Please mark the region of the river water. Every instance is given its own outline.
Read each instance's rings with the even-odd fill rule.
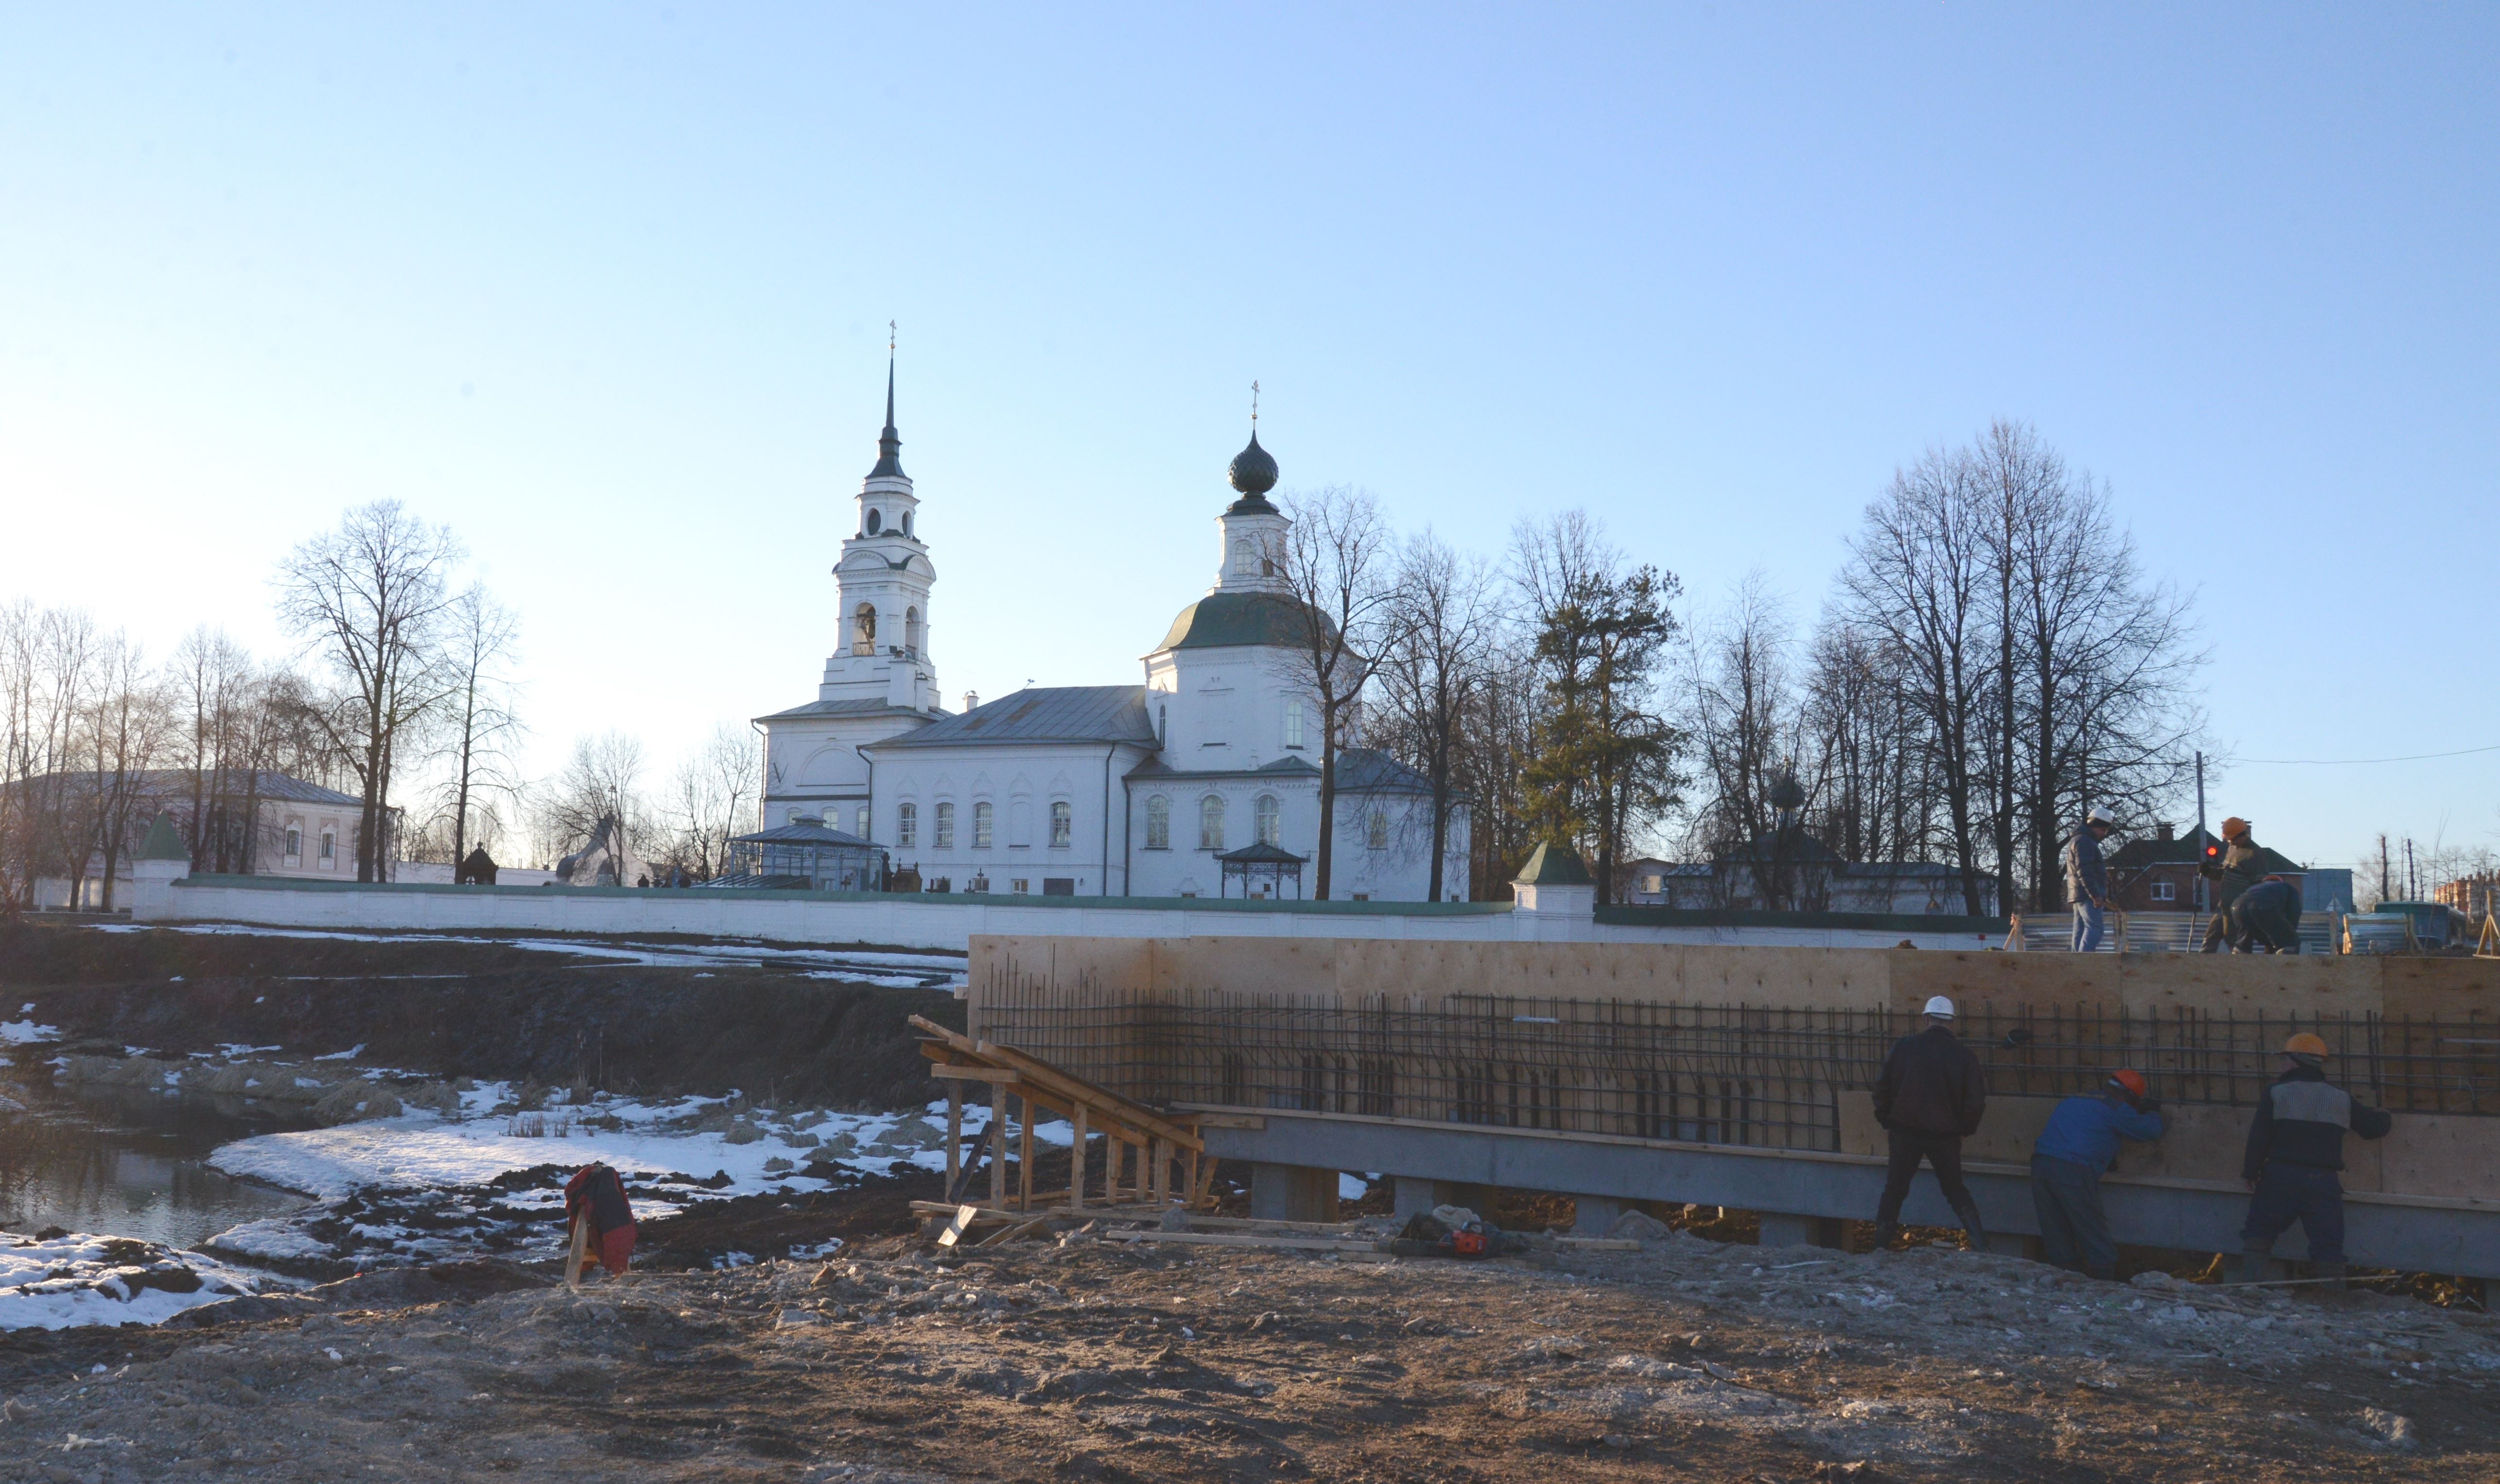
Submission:
[[[30,1048],[0,1078],[0,1093],[24,1106],[24,1113],[0,1114],[0,1225],[26,1234],[55,1226],[85,1233],[125,1236],[185,1248],[240,1223],[290,1213],[312,1204],[298,1195],[234,1178],[208,1167],[205,1157],[228,1141],[309,1124],[266,1106],[233,1099],[155,1094],[119,1088],[56,1087],[45,1064],[45,1048]]]

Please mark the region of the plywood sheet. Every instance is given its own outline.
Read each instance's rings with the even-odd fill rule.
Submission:
[[[2390,1016],[2464,1018],[2478,1014],[2486,1020],[2500,1021],[2500,958],[2440,958],[2392,956],[2373,960],[2381,966],[2384,1012]]]
[[[1257,995],[1330,995],[1337,989],[1336,954],[1350,943],[1326,939],[1245,937],[1192,937],[1151,939],[1154,987],[1160,991],[1222,991]],[[1102,940],[1069,940],[1071,944]]]
[[[2381,959],[2339,955],[2257,955],[2183,953],[2129,955],[2120,977],[2123,1002],[2130,1015],[2167,1017],[2183,1007],[2208,1015],[2270,1016],[2368,1015],[2381,1008]]]
[[[2099,1013],[2115,1009],[2119,1001],[2119,955],[1986,952],[1894,952],[1889,954],[1891,1007],[1898,1012],[1915,1013],[1934,994],[1952,998],[1965,1016],[1990,1009],[2004,1015],[2052,1009]]]

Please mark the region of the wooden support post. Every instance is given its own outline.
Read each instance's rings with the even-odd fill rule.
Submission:
[[[960,1177],[963,1157],[962,1139],[963,1097],[961,1081],[949,1080],[947,1083],[947,1189],[955,1189]]]
[[[1083,1210],[1087,1178],[1087,1109],[1081,1100],[1074,1103],[1071,1112],[1072,1134],[1069,1206],[1071,1210]]]
[[[1033,1166],[1034,1150],[1033,1105],[1029,1096],[1020,1096],[1018,1100],[1021,1149],[1019,1210],[1031,1210],[1034,1189]]]
[[[1199,1171],[1202,1156],[1197,1151],[1191,1151],[1187,1156],[1184,1178],[1185,1200],[1184,1205],[1193,1209],[1198,1206],[1200,1185]]]
[[[1005,1200],[1005,1158],[1007,1151],[1005,1137],[1005,1109],[1006,1093],[1003,1085],[992,1083],[992,1113],[995,1156],[990,1178],[990,1205],[995,1209],[1003,1208]]]
[[[1151,1204],[1159,1207],[1165,1204],[1168,1191],[1168,1145],[1165,1140],[1158,1138],[1152,1142],[1152,1169],[1147,1190],[1147,1198]]]

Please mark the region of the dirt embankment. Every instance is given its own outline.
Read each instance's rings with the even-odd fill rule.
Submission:
[[[916,1106],[938,1093],[923,1073],[906,1018],[915,1014],[960,1027],[963,1006],[945,992],[868,986],[765,968],[665,968],[627,966],[515,946],[410,938],[379,942],[164,932],[107,932],[32,923],[0,924],[0,1018],[29,1018],[61,1028],[71,1048],[141,1047],[173,1056],[241,1043],[312,1056],[362,1048],[356,1062],[448,1078],[505,1079],[646,1094],[730,1092],[841,1107]]]

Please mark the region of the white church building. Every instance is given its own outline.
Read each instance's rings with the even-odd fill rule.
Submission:
[[[912,482],[900,466],[891,371],[879,456],[857,496],[857,523],[835,567],[842,628],[812,702],[755,719],[765,732],[764,827],[809,820],[886,848],[896,870],[916,869],[929,889],[1054,895],[1181,897],[1308,895],[1314,888],[1320,815],[1320,726],[1298,638],[1303,613],[1261,553],[1276,551],[1290,522],[1268,499],[1278,468],[1254,435],[1228,470],[1236,497],[1220,514],[1217,582],[1182,610],[1143,662],[1142,684],[1032,688],[951,714],[942,707],[931,651],[933,565]],[[1331,897],[1419,902],[1429,898],[1432,806],[1428,781],[1376,749],[1339,747]],[[1464,800],[1454,805],[1445,837],[1444,899],[1467,898],[1468,819]]]

